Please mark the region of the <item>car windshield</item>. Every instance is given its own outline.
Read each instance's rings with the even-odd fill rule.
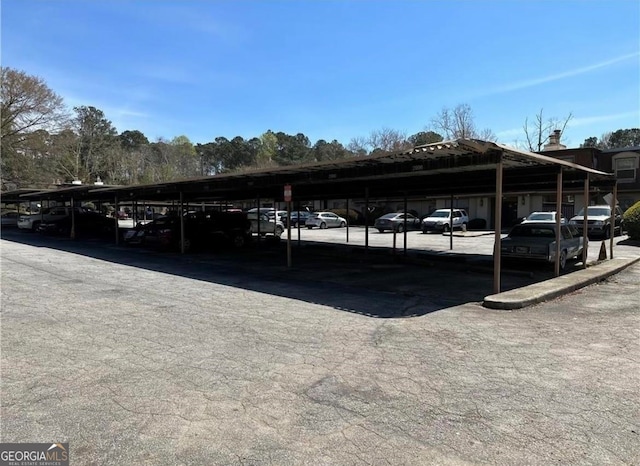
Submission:
[[[610,216],[611,214],[611,210],[607,207],[588,207],[587,214],[587,216]],[[581,209],[578,214],[578,216],[584,216],[584,209]]]
[[[550,227],[546,227],[529,225],[518,225],[513,228],[509,234],[510,237],[534,237],[555,238],[555,234],[554,229]]]
[[[535,213],[530,215],[529,214],[528,220],[552,220],[555,218],[554,217],[553,213]]]
[[[439,218],[448,218],[450,215],[450,211],[446,210],[448,211],[436,211],[431,214],[430,217]]]

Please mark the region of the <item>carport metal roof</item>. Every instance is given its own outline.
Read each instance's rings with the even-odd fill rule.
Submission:
[[[177,199],[182,191],[185,201],[268,199],[283,200],[283,185],[291,184],[294,201],[363,198],[367,189],[370,197],[383,197],[428,195],[465,195],[494,194],[496,190],[496,169],[501,160],[503,165],[503,192],[556,191],[557,173],[562,167],[564,192],[581,190],[587,175],[592,186],[613,186],[615,179],[613,175],[547,156],[520,150],[493,142],[469,139],[460,139],[415,147],[409,150],[394,153],[266,169],[257,169],[236,173],[194,178],[181,181],[143,185],[108,187],[87,186],[67,188],[53,192],[47,191],[22,195],[21,199],[51,199],[63,196],[98,200],[118,198],[121,202],[129,200],[164,200]]]
[[[6,191],[1,193],[1,202],[6,204],[10,204],[22,202],[25,202],[25,197],[21,197],[34,193],[43,193],[50,190],[45,190],[34,188],[18,188],[18,189]],[[41,199],[38,196],[37,199]]]

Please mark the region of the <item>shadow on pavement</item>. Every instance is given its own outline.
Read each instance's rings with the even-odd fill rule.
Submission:
[[[474,259],[470,261],[455,255],[445,257],[423,255],[406,257],[381,250],[364,252],[364,249],[340,245],[318,247],[313,245],[292,246],[292,268],[287,267],[286,242],[255,244],[243,250],[181,254],[120,245],[104,240],[72,240],[65,238],[47,236],[11,229],[3,229],[0,237],[6,240],[37,247],[43,247],[76,254],[114,263],[288,298],[332,307],[336,309],[376,318],[397,318],[419,316],[450,307],[472,302],[482,302],[484,297],[492,293],[493,274],[491,261]],[[533,265],[524,272],[505,271],[502,276],[502,292],[552,278],[553,274],[549,267]]]

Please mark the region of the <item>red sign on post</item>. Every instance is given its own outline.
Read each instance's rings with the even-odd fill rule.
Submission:
[[[288,184],[284,186],[284,201],[286,202],[290,202],[292,199],[292,194],[291,185],[288,185]]]

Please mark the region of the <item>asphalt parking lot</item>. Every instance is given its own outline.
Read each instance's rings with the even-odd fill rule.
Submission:
[[[70,441],[72,464],[292,464],[639,464],[638,424],[639,340],[640,265],[634,266],[600,284],[551,302],[518,311],[497,311],[480,307],[481,289],[492,280],[474,260],[434,260],[424,265],[397,263],[388,251],[366,258],[358,248],[335,256],[326,245],[309,244],[293,251],[294,268],[287,269],[282,244],[238,254],[163,254],[98,242],[86,243],[4,233],[0,246],[2,262],[2,441]],[[504,275],[509,286],[539,278],[547,269]],[[638,248],[620,239],[616,254],[632,254]],[[344,234],[344,230],[326,230],[322,234]],[[472,258],[478,246],[468,246]]]

